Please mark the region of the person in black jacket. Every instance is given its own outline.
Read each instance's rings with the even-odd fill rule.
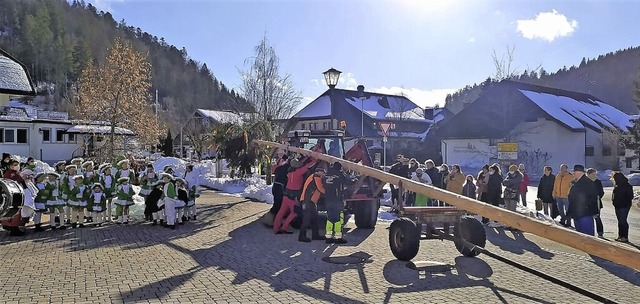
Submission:
[[[616,215],[618,222],[618,236],[615,240],[619,242],[628,242],[628,237],[629,225],[627,221],[628,216],[631,207],[634,194],[632,186],[629,183],[627,178],[621,172],[616,172],[613,176],[613,180],[615,184],[612,195],[612,202],[614,206]]]
[[[538,187],[537,198],[541,200],[543,204],[543,212],[545,215],[549,215],[549,209],[551,209],[551,215],[553,219],[553,208],[555,208],[555,201],[553,197],[553,191],[555,180],[555,175],[552,174],[552,167],[548,166],[544,166],[544,173],[540,180]]]
[[[494,206],[499,206],[501,202],[502,190],[502,183],[503,179],[500,170],[501,169],[497,166],[494,165],[489,168],[489,175],[490,173],[489,181],[487,187],[488,202]]]
[[[396,162],[390,167],[389,172],[390,173],[404,178],[408,178],[409,166],[408,167],[409,159],[405,158],[403,154],[398,154],[396,158]],[[394,187],[396,185],[390,184],[391,191],[392,195],[392,203],[395,208],[397,208],[399,202],[403,200],[402,193],[399,193],[399,189]]]
[[[596,191],[598,195],[597,203],[598,205],[598,214],[595,215],[595,220],[596,230],[598,237],[603,238],[604,230],[603,225],[600,214],[603,206],[601,200],[604,195],[604,190],[601,181],[597,179],[597,171],[590,167],[587,171],[587,175],[594,183],[596,187]]]
[[[344,205],[343,200],[345,187],[351,184],[351,180],[342,170],[342,166],[339,162],[335,162],[331,167],[323,180],[325,191],[325,199],[327,215],[326,232],[326,243],[332,243],[343,244],[347,241],[343,238],[342,227],[344,223],[344,212],[343,214]]]
[[[590,235],[594,235],[595,230],[594,221],[594,217],[598,212],[598,204],[597,206],[598,195],[595,184],[585,174],[584,166],[580,165],[575,165],[573,174],[574,180],[568,195],[569,204],[568,213],[568,217],[574,219],[576,231]]]

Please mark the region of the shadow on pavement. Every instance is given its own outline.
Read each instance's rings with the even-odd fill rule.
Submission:
[[[276,291],[291,290],[319,300],[337,303],[347,302],[364,303],[335,293],[330,291],[331,277],[341,272],[351,269],[357,269],[360,277],[360,283],[365,293],[368,292],[368,284],[364,272],[365,263],[352,264],[346,265],[325,263],[321,261],[323,257],[331,256],[337,245],[329,245],[322,241],[314,241],[310,243],[301,243],[297,241],[297,235],[274,235],[270,229],[266,229],[260,220],[256,219],[252,222],[235,229],[228,234],[229,239],[210,247],[194,250],[190,250],[169,242],[163,243],[179,252],[192,258],[197,265],[188,272],[145,285],[129,292],[121,293],[121,300],[125,302],[161,298],[191,279],[197,272],[209,268],[213,268],[218,271],[227,270],[234,272],[233,284],[241,285],[254,280],[259,280],[268,284]],[[304,284],[325,278],[324,289],[318,289]],[[367,237],[370,233],[350,233],[350,241],[361,242],[360,237]],[[371,256],[364,252],[360,252],[352,255],[369,262]],[[265,261],[265,256],[269,257],[266,262],[262,262],[258,264],[253,261]],[[152,289],[154,293],[144,293]]]
[[[606,260],[596,256],[590,255],[591,258],[596,265],[621,279],[633,284],[640,287],[640,272],[628,267]],[[613,284],[607,284],[608,288],[614,288]]]
[[[507,303],[502,294],[507,293],[525,300],[540,303],[552,303],[542,299],[512,290],[495,286],[493,282],[489,279],[493,274],[493,270],[483,259],[463,257],[455,257],[455,264],[450,266],[450,270],[442,272],[438,271],[431,272],[429,269],[423,269],[413,270],[407,267],[407,262],[396,260],[389,261],[383,268],[383,274],[386,281],[392,284],[401,286],[403,287],[389,287],[387,290],[384,303],[390,303],[392,295],[402,293],[408,293],[471,287],[488,287],[502,303]],[[496,299],[476,299],[475,301],[490,303]],[[433,302],[447,301],[445,299],[440,299]]]
[[[556,255],[541,248],[535,243],[527,239],[523,232],[519,231],[510,231],[503,228],[486,228],[487,241],[505,251],[520,255],[524,254],[525,250],[530,252],[546,260],[550,260]]]

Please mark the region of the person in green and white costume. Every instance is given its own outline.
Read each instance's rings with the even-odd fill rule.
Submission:
[[[62,160],[55,163],[54,166],[55,171],[58,175],[56,184],[58,192],[56,196],[57,204],[61,206],[62,210],[61,214],[57,216],[53,217],[54,223],[59,223],[64,224],[65,220],[65,215],[64,211],[65,207],[65,202],[62,198],[62,194],[61,183],[64,178],[65,173],[66,161]],[[63,227],[64,225],[60,226]]]
[[[66,229],[66,226],[64,224],[64,207],[65,205],[61,198],[60,185],[60,181],[61,175],[55,172],[49,172],[48,175],[48,180],[45,186],[48,192],[47,205],[49,210],[50,222],[50,227],[54,230],[58,228],[62,229]],[[58,218],[57,224],[60,226],[56,227],[56,218]]]
[[[102,184],[98,183],[94,183],[92,186],[92,192],[89,198],[88,205],[92,212],[92,217],[96,219],[97,226],[101,226],[104,220],[104,212],[106,209],[106,205],[107,199],[105,193],[103,192],[103,188]]]
[[[107,200],[105,210],[105,216],[107,219],[107,221],[112,221],[112,203],[114,199],[117,189],[117,185],[115,180],[112,174],[112,169],[111,164],[106,163],[100,166],[99,170],[100,172],[100,178],[99,182],[103,187],[103,192]]]
[[[61,177],[61,185],[60,189],[62,198],[65,208],[65,224],[71,224],[71,212],[73,208],[69,203],[69,198],[68,194],[71,189],[75,186],[74,176],[76,175],[76,165],[66,165],[65,168],[65,173]]]
[[[130,178],[128,177],[121,177],[117,179],[119,185],[117,188],[115,205],[116,203],[116,216],[118,216],[118,220],[117,224],[128,224],[129,206],[134,205],[133,197],[135,193],[132,186],[129,184]]]
[[[46,188],[46,183],[47,175],[43,172],[35,174],[35,186],[37,187],[38,191],[34,200],[35,210],[34,208],[35,213],[33,219],[35,226],[34,232],[38,232],[44,231],[47,229],[42,228],[41,221],[42,214],[47,211],[47,201],[49,194],[48,190]]]
[[[151,192],[154,187],[159,179],[158,175],[155,173],[154,168],[152,164],[147,164],[146,170],[141,173],[139,180],[141,188],[139,194],[139,195],[146,199]],[[145,210],[145,218],[147,221],[151,221],[154,219],[152,214],[148,214]]]
[[[175,178],[175,186],[177,197],[175,206],[176,212],[176,224],[183,224],[187,217],[183,218],[184,214],[187,202],[188,202],[188,191],[186,187],[186,183],[184,179],[180,178]]]
[[[188,189],[189,199],[185,211],[185,217],[182,221],[196,220],[196,211],[195,200],[200,196],[200,192],[198,188],[200,182],[200,178],[199,173],[193,170],[194,167],[192,163],[186,166],[185,179]]]
[[[83,183],[84,176],[80,175],[76,175],[73,179],[74,179],[75,183],[73,187],[71,187],[67,194],[69,199],[68,204],[72,208],[71,215],[71,224],[72,228],[76,228],[76,220],[78,227],[83,228],[84,226],[84,211],[86,208],[88,199],[91,193],[91,189]]]
[[[82,165],[84,161],[84,159],[82,158],[74,158],[71,160],[71,164],[76,166],[76,174],[80,174],[81,175],[83,174],[82,169]]]
[[[128,177],[130,181],[133,179],[135,174],[134,171],[129,168],[129,160],[125,159],[118,162],[117,165],[120,169],[119,168],[115,174],[116,181],[123,177]]]
[[[99,176],[98,175],[94,170],[94,162],[92,161],[86,161],[81,164],[81,166],[84,178],[84,184],[91,187],[93,184],[99,181]],[[94,221],[93,220],[91,213],[93,213],[91,211],[89,208],[85,209],[85,221],[89,223]]]
[[[172,182],[173,176],[170,174],[165,172],[160,175],[162,179],[165,184],[163,190],[163,198],[161,201],[163,202],[165,215],[166,219],[166,227],[171,229],[175,229],[176,213],[176,209],[175,209],[177,198],[177,192],[174,183]],[[160,202],[159,205],[160,208]]]
[[[37,165],[36,160],[32,157],[28,157],[27,162],[25,166],[25,168],[35,172],[36,170]]]

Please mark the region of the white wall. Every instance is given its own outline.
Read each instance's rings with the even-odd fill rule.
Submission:
[[[57,161],[70,159],[73,153],[82,143],[82,136],[77,135],[77,142],[68,142],[68,135],[64,135],[63,142],[56,141],[56,130],[61,129],[65,130],[69,128],[70,124],[53,123],[0,121],[0,128],[26,128],[28,135],[27,139],[28,143],[24,144],[16,143],[2,143],[0,150],[3,152],[27,157],[31,156],[35,158],[51,164]],[[44,128],[50,128],[50,142],[43,142],[43,132],[39,131]]]

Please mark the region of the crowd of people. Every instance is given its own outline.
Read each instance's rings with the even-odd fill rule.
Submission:
[[[130,208],[134,203],[135,192],[131,184],[140,185],[139,195],[145,199],[144,220],[173,229],[179,224],[196,219],[195,201],[198,196],[198,175],[193,170],[193,165],[187,165],[184,177],[177,177],[170,166],[165,166],[162,172],[156,173],[152,164],[147,164],[145,169],[138,172],[130,168],[130,160],[126,159],[119,160],[115,164],[103,163],[96,167],[94,161],[75,158],[68,163],[64,161],[55,162],[53,172],[46,172],[37,166],[36,160],[30,156],[25,164],[5,153],[3,157],[0,169],[3,177],[14,181],[23,187],[24,202],[13,202],[14,215],[2,221],[3,228],[9,231],[13,237],[25,234],[23,227],[33,218],[35,232],[51,229],[84,228],[86,223],[99,226],[106,222],[113,222],[117,224],[128,224],[130,220]],[[49,226],[43,225],[42,218],[44,214],[49,214]]]
[[[503,176],[500,164],[485,165],[476,176],[464,174],[456,163],[449,168],[445,163],[437,168],[432,160],[426,160],[422,166],[415,158],[410,159],[398,154],[395,163],[389,168],[389,173],[433,186],[515,212],[519,204],[526,208],[528,187],[531,181],[524,164],[510,166]],[[541,211],[553,219],[560,218],[559,223],[566,227],[572,227],[571,222],[577,231],[588,234],[603,237],[604,229],[600,215],[604,193],[603,185],[597,178],[597,171],[591,167],[587,170],[581,165],[574,166],[573,174],[568,171],[568,165],[562,164],[558,174],[554,176],[552,167],[544,167],[543,174],[538,185],[536,211]],[[614,172],[611,177],[614,184],[612,200],[618,222],[618,237],[614,240],[627,243],[629,226],[627,220],[634,195],[632,187],[626,177],[621,172]],[[391,185],[393,210],[397,210],[400,204],[407,206],[444,206],[446,203],[431,199],[423,195],[409,192],[400,193],[399,189]],[[502,226],[483,217],[483,223],[496,227]]]

